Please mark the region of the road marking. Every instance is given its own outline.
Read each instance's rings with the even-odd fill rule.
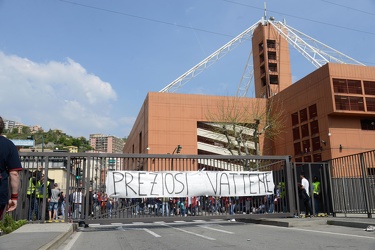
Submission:
[[[163,237],[146,228],[128,228],[120,227],[116,229],[122,231],[123,231],[123,232],[131,230],[135,230],[137,231],[142,230],[154,236],[155,237]]]
[[[178,230],[186,233],[191,234],[195,236],[203,238],[209,240],[216,240],[216,239],[209,237],[199,234],[194,233],[186,230],[180,229],[182,228],[173,227],[169,225],[165,224],[161,224],[164,226],[175,229],[176,230]]]
[[[157,234],[146,228],[144,228],[142,229],[155,237],[161,237],[161,236]]]
[[[295,228],[288,227],[284,227],[285,229],[301,231],[310,232],[318,233],[323,234],[328,234],[342,236],[348,237],[346,236],[357,238],[375,239],[374,237],[367,236],[355,235],[339,233],[330,232],[326,231],[319,231],[307,229]],[[260,226],[270,227],[274,227],[276,226],[268,225],[261,225]]]
[[[223,230],[215,228],[209,227],[211,226],[205,226],[201,225],[198,227],[200,227],[211,230],[220,232],[230,234],[235,234],[232,232]]]
[[[207,221],[205,220],[193,220],[193,222],[197,222],[202,223]]]
[[[76,232],[75,235],[74,233],[72,238],[68,243],[63,249],[64,250],[68,250],[73,249],[71,248],[75,245],[74,244],[77,240],[81,234],[81,232]]]

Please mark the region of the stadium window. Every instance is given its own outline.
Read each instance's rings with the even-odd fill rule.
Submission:
[[[307,109],[306,108],[299,111],[300,115],[300,121],[301,123],[306,121],[308,120],[307,113]]]
[[[361,120],[361,129],[364,130],[375,130],[375,119],[370,120],[370,119],[368,120]]]
[[[309,135],[309,131],[308,124],[305,124],[301,126],[301,128],[302,138],[310,136]]]
[[[300,138],[300,136],[299,127],[295,127],[294,129],[293,127],[293,140],[299,140]]]
[[[292,115],[292,125],[294,126],[298,124],[299,124],[298,112],[294,113]]]
[[[364,91],[366,95],[375,95],[375,82],[373,81],[365,81],[363,82],[364,84]]]
[[[371,112],[375,112],[375,98],[371,98],[367,97],[366,100],[366,105],[367,111]]]
[[[333,79],[333,83],[334,93],[345,93],[349,92],[347,90],[346,80],[344,79]]]
[[[295,155],[300,155],[302,153],[301,148],[301,143],[300,142],[296,142],[295,144],[294,142],[294,151]]]
[[[310,133],[311,135],[318,134],[319,132],[319,127],[318,120],[317,120],[310,122]]]
[[[309,106],[309,119],[311,119],[317,117],[317,108],[316,104]]]
[[[362,92],[361,81],[359,80],[347,80],[348,89],[348,93],[353,94],[362,94]]]

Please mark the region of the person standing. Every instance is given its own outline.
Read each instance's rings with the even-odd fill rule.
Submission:
[[[77,191],[73,193],[73,200],[74,206],[73,217],[74,219],[78,219],[81,218],[82,212],[82,208],[83,198],[82,189],[80,188],[79,187]]]
[[[319,214],[319,206],[321,194],[321,192],[320,188],[321,184],[317,177],[318,176],[314,176],[313,181],[313,191],[314,207],[315,211],[314,212],[316,216]]]
[[[167,197],[163,197],[162,200],[162,216],[169,216],[169,198]]]
[[[54,183],[54,187],[51,191],[51,197],[47,200],[49,200],[48,208],[49,216],[49,222],[52,222],[52,220],[58,220],[58,213],[57,215],[58,207],[58,203],[60,194],[60,190],[57,183]]]
[[[305,177],[305,173],[303,172],[301,172],[300,177],[301,177],[301,181],[302,197],[303,203],[305,207],[305,213],[306,217],[309,216],[311,217],[313,214],[311,207],[310,190],[309,182],[308,181]]]
[[[39,209],[38,219],[37,217],[38,220],[42,219],[42,214],[45,215],[48,210],[48,205],[49,199],[51,196],[51,189],[50,182],[47,177],[46,186],[46,193],[44,193],[45,177],[45,176],[43,173],[40,178],[41,179],[37,181],[36,186],[36,197],[38,200]],[[46,203],[46,207],[45,205],[46,210],[44,212],[43,209],[43,205],[45,201]]]
[[[59,208],[60,206],[61,214],[61,218],[62,216],[61,222],[64,222],[65,218],[65,195],[63,191],[61,191],[60,194],[58,205]]]
[[[19,173],[22,167],[16,146],[8,139],[2,135],[5,126],[2,118],[0,116],[0,220],[3,218],[4,211],[9,212],[14,211],[17,207],[18,192],[20,180]],[[11,194],[9,199],[9,188]]]
[[[28,220],[31,221],[33,220],[33,213],[35,213],[35,218],[38,218],[38,200],[36,196],[36,185],[37,181],[36,176],[36,171],[34,171],[29,179],[27,191],[27,197],[29,201],[29,207]]]

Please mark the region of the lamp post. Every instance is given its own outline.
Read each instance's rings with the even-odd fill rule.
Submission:
[[[182,146],[181,145],[177,145],[172,154],[174,154],[176,152],[178,154],[179,154],[182,148]]]
[[[43,133],[41,137],[42,139],[42,152],[44,152],[44,138]]]
[[[41,137],[42,141],[42,152],[44,152],[44,136],[42,133]],[[33,134],[32,136],[31,134],[31,136],[26,137],[29,139],[34,140],[34,144],[35,146],[36,139]]]
[[[182,147],[181,145],[177,145],[174,150],[173,149],[172,155],[176,153],[179,154],[182,148]],[[171,162],[171,169],[173,172],[174,168],[173,163],[174,159],[172,157]]]
[[[253,133],[254,139],[254,143],[256,154],[257,155],[259,155],[259,131],[258,133],[260,121],[259,119],[255,119],[255,123],[254,134]]]

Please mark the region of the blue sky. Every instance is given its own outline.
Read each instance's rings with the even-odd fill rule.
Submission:
[[[0,115],[6,119],[15,120],[27,125],[41,125],[45,130],[60,129],[70,135],[87,137],[95,132],[124,138],[129,134],[141,106],[148,92],[157,92],[263,17],[264,1],[226,0],[139,0],[135,1],[113,0],[0,0]],[[267,15],[281,21],[285,18],[289,25],[369,66],[375,66],[375,2],[371,0],[352,1],[348,0],[300,0],[267,0]],[[245,42],[181,88],[177,93],[192,93],[212,95],[234,95],[251,49],[251,42]],[[291,59],[293,79],[298,80],[316,68],[297,52],[292,52]]]

